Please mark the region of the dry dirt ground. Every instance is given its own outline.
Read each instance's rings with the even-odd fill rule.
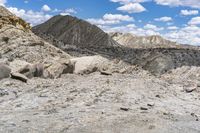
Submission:
[[[136,72],[133,74],[115,74],[107,76],[97,72],[87,75],[83,75],[67,74],[58,79],[45,79],[37,78],[30,80],[27,84],[16,80],[6,79],[0,81],[0,132],[8,133],[12,132],[17,133],[25,133],[29,132],[34,133],[118,133],[200,133],[200,89],[198,86],[198,82],[170,80],[165,76],[158,78],[150,75],[144,72]]]

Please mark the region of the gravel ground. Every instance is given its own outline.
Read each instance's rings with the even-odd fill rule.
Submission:
[[[134,74],[115,74],[108,76],[102,75],[98,73],[94,73],[89,75],[79,75],[71,74],[65,75],[58,79],[44,79],[36,78],[31,80],[26,84],[16,80],[6,79],[0,81],[0,132],[8,133],[12,132],[17,133],[25,133],[29,132],[33,133],[38,132],[43,133],[79,133],[77,132],[86,133],[138,133],[189,133],[200,133],[200,121],[200,96],[198,87],[194,90],[185,92],[185,86],[179,82],[174,83],[167,80],[148,75]]]

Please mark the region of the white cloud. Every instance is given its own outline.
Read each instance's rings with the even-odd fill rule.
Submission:
[[[26,3],[26,4],[30,2],[27,0],[25,0],[24,3]]]
[[[112,20],[117,21],[133,21],[134,20],[133,17],[131,17],[128,15],[114,14],[105,14],[103,17],[104,20],[114,21]]]
[[[135,3],[140,3],[150,1],[152,0],[109,0],[112,2],[118,3],[117,2],[121,4]]]
[[[155,0],[156,3],[162,5],[175,6],[181,5],[179,4],[181,3],[180,0]]]
[[[41,23],[44,22],[52,17],[51,15],[43,13],[44,12],[35,12],[31,10],[25,11],[27,10],[21,9],[20,9],[13,7],[8,7],[7,9],[18,16],[19,17],[20,17],[27,21],[27,22],[33,24],[31,25],[36,25]]]
[[[160,35],[160,33],[151,29],[147,29],[139,28],[133,24],[129,24],[127,25],[119,26],[115,27],[105,26],[98,26],[101,28],[106,32],[118,32],[127,33],[131,33],[138,36],[143,36],[156,35]]]
[[[144,27],[144,29],[150,29],[156,31],[160,31],[164,29],[165,28],[160,27],[162,28],[160,28],[155,25],[150,24],[146,24]]]
[[[181,28],[182,29],[172,31],[167,33],[163,35],[164,37],[173,41],[179,42],[180,43],[185,44],[200,45],[200,27],[194,26],[188,26]]]
[[[129,22],[134,21],[134,18],[129,16],[129,15],[113,14],[105,14],[102,18],[98,19],[91,18],[87,19],[87,21],[93,24],[98,25],[109,25],[118,24],[124,21]]]
[[[169,30],[176,30],[180,29],[176,26],[170,26],[166,28]]]
[[[185,6],[195,8],[200,8],[200,0],[154,0],[157,4],[169,6]]]
[[[197,10],[181,10],[180,14],[185,16],[192,15],[196,15],[200,12]]]
[[[98,25],[108,25],[117,24],[121,22],[119,21],[113,20],[109,20],[99,19],[98,19],[91,18],[87,19],[87,21],[93,24]]]
[[[51,8],[47,5],[43,5],[43,6],[41,10],[46,12],[51,11]]]
[[[75,9],[71,8],[67,9],[66,9],[59,14],[64,16],[67,15],[76,14],[77,12]],[[55,11],[59,11],[58,8],[57,10],[53,10]]]
[[[191,19],[188,23],[190,25],[199,25],[200,23],[200,17],[195,17]]]
[[[117,8],[117,10],[130,13],[139,13],[147,10],[140,4],[138,3],[129,3],[127,4],[126,4],[122,6]]]
[[[4,6],[6,4],[7,0],[0,0],[0,6]]]
[[[140,3],[144,2],[153,1],[157,4],[161,5],[170,6],[180,6],[189,7],[196,8],[200,8],[200,0],[109,0],[112,2],[119,2],[120,4],[135,3]]]
[[[159,18],[154,19],[155,21],[159,21],[166,22],[172,21],[172,18],[170,17],[165,17],[167,16]]]

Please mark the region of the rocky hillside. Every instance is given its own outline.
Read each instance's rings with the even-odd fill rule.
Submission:
[[[43,69],[47,70],[46,72],[46,76],[49,77],[55,77],[55,76],[54,72],[58,70],[55,69],[61,69],[64,65],[59,66],[59,63],[65,63],[67,68],[67,65],[71,56],[54,46],[48,43],[39,37],[32,33],[30,25],[20,18],[11,13],[5,8],[1,6],[0,7],[0,69],[2,73],[0,73],[0,77],[8,77],[10,71],[4,71],[5,69],[10,70],[4,65],[7,64],[12,70],[12,72],[19,72],[24,74],[26,75],[20,75],[20,79],[21,78],[23,77],[23,81],[26,81],[24,76],[30,77],[39,76],[44,76],[43,73]],[[16,76],[19,77],[19,74]],[[23,67],[23,70],[19,70],[22,69]],[[63,72],[59,73],[60,74]]]
[[[156,35],[150,36],[137,36],[130,33],[122,33],[116,32],[114,33],[109,33],[110,36],[116,41],[120,44],[127,47],[134,48],[172,48],[181,47],[180,45],[175,42],[170,41],[165,39],[160,36]]]
[[[65,52],[49,43],[48,43],[39,37],[32,33],[31,28],[25,21],[9,12],[8,10],[3,7],[0,7],[1,13],[0,20],[1,24],[0,35],[0,63],[3,63],[3,65],[0,64],[0,71],[3,70],[6,72],[0,73],[0,79],[5,77],[5,78],[9,77],[10,69],[5,66],[5,63],[11,67],[12,71],[22,75],[20,75],[20,79],[23,76],[23,81],[27,81],[26,77],[27,78],[31,78],[37,76],[37,77],[58,78],[63,74],[69,73],[84,74],[88,74],[97,71],[101,71],[104,73],[109,74],[114,71],[123,73],[126,72],[126,68],[132,67],[125,62],[121,61],[110,60],[100,56],[93,56],[81,58],[73,58]],[[83,47],[79,47],[78,53],[79,51],[82,56],[80,49]],[[106,70],[110,70],[110,72],[103,72]],[[85,47],[91,47],[89,46],[82,46]],[[19,77],[19,75],[16,76]]]
[[[45,61],[43,60],[54,60],[62,57],[67,58],[71,57],[70,56],[59,49],[46,42],[31,32],[29,24],[28,24],[23,20],[21,18],[17,17],[11,13],[6,9],[4,7],[0,7],[0,27],[1,25],[0,32],[0,52],[1,58],[7,59],[11,61],[12,60],[17,59],[24,60],[30,63],[43,62]]]
[[[94,52],[107,52],[105,48],[115,47],[119,45],[118,43],[111,39],[111,37],[96,26],[89,23],[83,20],[70,16],[63,16],[59,15],[52,18],[46,22],[33,28],[33,32],[40,36],[49,41],[60,48],[61,48],[66,51],[73,54],[75,51],[77,55],[83,53],[90,54],[97,54]]]
[[[164,39],[158,36],[144,37],[135,37],[130,34],[112,34],[111,37],[100,29],[93,25],[83,20],[74,17],[68,16],[55,16],[48,21],[44,23],[33,28],[34,32],[46,40],[53,43],[56,46],[75,56],[91,55],[95,55],[100,54],[100,55],[110,59],[116,59],[121,60],[132,65],[136,65],[155,74],[159,75],[164,73],[172,69],[183,66],[200,66],[200,52],[197,48],[189,47],[191,46],[184,47],[173,42]],[[120,45],[115,41],[116,39],[119,43],[122,42],[126,42],[126,44]],[[132,45],[129,47],[125,46],[127,45]]]

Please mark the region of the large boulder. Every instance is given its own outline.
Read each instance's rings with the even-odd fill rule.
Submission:
[[[100,56],[85,56],[87,57],[74,58],[70,60],[73,62],[75,62],[75,66],[74,71],[75,74],[88,74],[99,70],[104,68],[104,67],[108,66],[108,65],[110,61],[107,59]]]
[[[23,75],[30,79],[34,77],[47,78],[58,78],[63,74],[69,73],[73,73],[74,69],[74,65],[69,59],[63,58],[59,58],[61,59],[53,60],[48,60],[45,62],[41,63],[31,64],[25,61],[21,60],[15,60],[10,63],[10,65],[12,69],[12,73],[22,74]]]
[[[38,63],[38,64],[31,65],[27,65],[19,70],[18,73],[22,74],[29,78],[38,77],[43,77],[44,69],[44,65],[42,63]]]
[[[6,78],[10,77],[11,69],[9,68],[10,67],[2,63],[0,63],[0,80]]]
[[[74,63],[68,60],[58,60],[58,61],[51,64],[46,68],[44,73],[44,77],[49,78],[57,78],[61,77],[62,74],[73,73],[74,69]]]
[[[21,69],[26,67],[27,66],[31,66],[32,64],[27,62],[23,60],[16,59],[14,60],[13,61],[9,63],[9,65],[12,70],[12,72],[19,72]]]

